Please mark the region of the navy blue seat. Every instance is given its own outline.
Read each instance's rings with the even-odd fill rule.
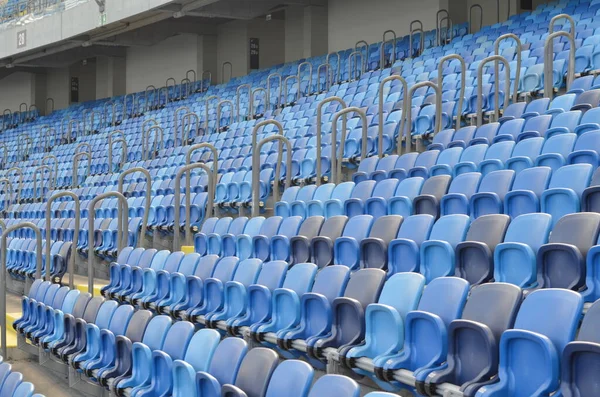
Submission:
[[[600,171],[597,169],[594,174],[588,188],[583,191],[581,202],[581,210],[585,212],[600,212]]]
[[[428,214],[436,218],[439,217],[439,202],[443,196],[447,193],[452,179],[451,175],[441,175],[439,176],[431,177],[425,181],[421,190],[421,194],[414,198],[413,203],[413,214]]]

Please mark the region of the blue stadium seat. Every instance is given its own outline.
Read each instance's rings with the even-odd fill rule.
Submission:
[[[452,178],[448,175],[442,175],[438,176],[432,177],[425,181],[421,190],[421,194],[413,199],[413,214],[428,214],[436,218],[439,217],[439,203],[442,198],[448,191]]]
[[[462,174],[454,178],[448,190],[448,193],[441,198],[439,206],[441,216],[453,214],[469,214],[469,202],[472,196],[477,192],[481,179],[481,174],[476,172],[471,172]]]
[[[512,190],[505,195],[504,204],[504,212],[513,219],[521,215],[540,211],[540,199],[542,194],[550,184],[551,170],[549,167],[535,167],[524,170],[516,175],[513,185]]]
[[[515,172],[511,170],[492,171],[483,177],[476,193],[472,195],[469,203],[470,215],[474,220],[481,216],[491,214],[499,214],[503,213],[504,207],[504,199],[507,193],[511,190],[515,177]]]

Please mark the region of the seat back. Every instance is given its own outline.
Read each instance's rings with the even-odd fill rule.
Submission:
[[[195,333],[191,339],[185,353],[184,360],[193,367],[196,372],[201,371],[208,371],[211,362],[220,342],[220,335],[218,331],[210,329],[202,329]]]
[[[325,220],[323,216],[312,216],[307,218],[302,222],[298,231],[297,235],[306,237],[310,240],[318,235]]]
[[[284,395],[291,397],[305,397],[308,393],[314,377],[314,369],[308,364],[299,360],[286,360],[280,363],[273,373],[269,383],[265,397],[279,397]]]
[[[320,270],[316,276],[315,281],[312,288],[312,292],[318,294],[325,296],[330,303],[336,298],[343,294],[350,278],[350,270],[347,266],[341,265],[331,265]]]
[[[381,292],[385,279],[385,272],[378,269],[363,269],[352,274],[345,291],[344,297],[356,299],[365,309],[368,304],[376,302]]]
[[[88,303],[82,318],[85,322],[89,323],[93,323],[97,316],[98,312],[100,308],[104,302],[104,298],[100,297],[93,297]]]
[[[126,331],[125,336],[133,343],[142,341],[142,339],[146,337],[146,329],[148,325],[152,318],[153,314],[148,310],[140,310],[135,312],[130,321]],[[154,334],[157,328],[153,328],[153,332],[149,332],[148,334]],[[158,348],[162,347],[162,342],[161,344]],[[148,346],[148,343],[143,343]],[[169,318],[169,325],[171,320]]]
[[[194,276],[196,276],[203,280],[204,280],[212,276],[215,267],[220,258],[218,255],[208,255],[201,257],[196,267],[194,272]]]
[[[248,347],[246,342],[240,338],[225,338],[217,347],[210,363],[209,372],[221,385],[228,384],[234,384],[242,361],[248,352]],[[207,387],[199,378],[198,385],[199,391],[201,392]]]
[[[194,335],[194,324],[187,322],[176,322],[169,328],[163,346],[161,350],[172,358],[173,360],[178,359],[183,359],[189,343]]]
[[[265,395],[272,375],[278,363],[279,359],[277,353],[273,350],[265,348],[256,348],[249,351],[244,358],[239,369],[235,385],[246,393],[247,397],[261,397]]]
[[[355,381],[348,377],[341,375],[335,375],[329,374],[320,378],[315,382],[308,395],[308,397],[336,396],[343,397],[360,397],[360,386]]]

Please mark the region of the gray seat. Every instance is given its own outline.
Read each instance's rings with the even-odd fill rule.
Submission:
[[[447,192],[451,182],[452,177],[448,175],[438,175],[430,178],[426,180],[421,191],[421,194],[413,199],[413,204],[414,214],[431,214],[436,220],[439,216],[439,203],[441,199]]]

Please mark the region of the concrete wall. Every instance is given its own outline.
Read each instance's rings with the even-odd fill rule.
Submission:
[[[283,39],[285,34],[285,23],[283,20],[273,19],[270,22],[263,19],[256,19],[249,22],[248,27],[248,38],[245,50],[249,54],[249,38],[259,38],[259,69],[261,69],[284,63],[285,61],[285,40]]]
[[[55,109],[63,109],[70,105],[70,76],[68,68],[61,68],[59,69],[48,69],[46,76],[46,94],[47,98],[54,98]]]
[[[285,11],[285,30],[284,34],[285,40],[285,62],[291,62],[300,59],[304,57],[304,7],[300,6],[288,6]]]
[[[96,100],[96,61],[95,60],[89,60],[85,66],[79,62],[72,65],[69,69],[70,72],[69,85],[72,77],[77,77],[79,80],[79,88],[78,103]],[[70,95],[70,85],[69,87],[69,97]]]
[[[467,19],[468,17],[470,7],[475,4],[480,4],[483,9],[483,25],[485,26],[494,24],[498,22],[497,1],[495,0],[467,0]],[[500,21],[502,22],[507,19],[507,14],[509,1],[510,1],[511,15],[518,13],[518,6],[520,2],[517,0],[500,0]],[[477,10],[473,10],[473,17],[477,24],[479,23],[479,14]]]
[[[218,71],[215,82],[222,82],[221,67],[224,62],[232,62],[232,76],[237,77],[247,74],[249,66],[248,33],[248,21],[235,21],[220,25],[218,28],[217,49],[217,65]],[[225,72],[227,77],[230,77],[228,68]]]
[[[131,47],[127,49],[126,58],[126,89],[127,93],[144,91],[149,84],[158,87],[163,87],[169,77],[173,77],[179,82],[184,78],[187,71],[191,69],[198,70],[198,35],[184,34],[169,38],[151,47]]]
[[[410,22],[418,18],[423,22],[425,30],[434,29],[436,24],[435,20],[439,5],[439,0],[405,0],[401,1],[393,0],[329,0],[328,11],[328,29],[329,51],[338,51],[354,47],[355,43],[361,39],[371,43],[382,41],[382,35],[385,30],[392,29],[400,36],[410,33]]]
[[[10,109],[13,111],[18,111],[21,103],[26,103],[29,105],[35,102],[35,75],[31,73],[17,72],[8,76],[0,81],[0,92],[5,93],[4,95],[0,95],[0,111],[6,109]]]

